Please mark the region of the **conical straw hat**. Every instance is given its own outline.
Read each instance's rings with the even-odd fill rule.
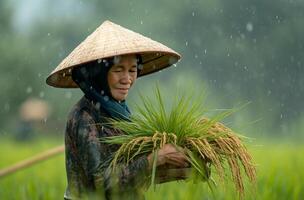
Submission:
[[[109,21],[105,21],[90,35],[71,52],[56,68],[47,78],[46,83],[54,87],[69,88],[78,87],[71,77],[71,69],[76,66],[92,61],[104,58],[112,57],[117,55],[132,54],[136,53],[142,55],[143,67],[139,76],[146,75],[152,73],[176,63],[181,57],[178,53],[164,45],[151,39],[127,29]]]

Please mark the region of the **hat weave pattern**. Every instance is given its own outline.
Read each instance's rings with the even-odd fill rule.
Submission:
[[[107,58],[120,55],[133,54],[139,54],[142,56],[143,68],[138,76],[143,76],[160,70],[176,63],[181,57],[178,53],[166,46],[149,38],[107,20],[104,22],[91,34],[72,51],[55,69],[47,78],[46,83],[52,86],[63,88],[74,88],[79,86],[72,80],[71,75],[72,68],[82,65],[86,63],[98,60],[98,59]]]

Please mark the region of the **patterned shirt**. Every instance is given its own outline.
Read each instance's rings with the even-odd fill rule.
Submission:
[[[65,135],[66,159],[66,169],[68,185],[64,197],[67,199],[77,199],[89,196],[91,200],[93,196],[97,199],[144,199],[143,193],[149,186],[149,179],[148,161],[146,156],[139,157],[128,165],[120,164],[116,169],[115,175],[109,171],[109,159],[120,146],[115,145],[111,145],[100,142],[100,138],[115,135],[122,134],[122,132],[111,127],[105,124],[109,116],[96,104],[83,97],[79,101],[73,108],[69,115],[67,123]]]

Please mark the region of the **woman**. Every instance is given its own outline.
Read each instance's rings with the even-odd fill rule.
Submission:
[[[125,100],[129,91],[138,77],[169,66],[179,60],[179,55],[172,50],[152,40],[107,21],[106,21],[68,56],[47,79],[47,83],[56,87],[79,87],[85,95],[73,108],[68,119],[65,136],[66,154],[66,166],[68,185],[65,195],[65,199],[74,199],[81,198],[87,195],[93,195],[103,199],[144,199],[143,192],[149,185],[152,163],[152,154],[139,157],[128,165],[119,165],[113,174],[108,168],[110,159],[119,147],[100,142],[100,138],[124,133],[107,124],[109,118],[114,118],[122,120],[129,120],[130,112]],[[158,151],[157,167],[164,168],[169,165],[178,168],[188,167],[186,156],[172,145],[168,144]],[[103,51],[113,51],[112,56],[103,52],[99,53],[97,60],[94,56],[84,59],[78,58],[79,63],[72,65],[77,55],[82,56],[88,52],[83,50],[92,40],[96,42],[88,50],[95,53],[102,46]],[[182,169],[177,174],[171,175],[165,180],[161,180],[161,182],[183,178],[186,176]],[[107,41],[112,40],[111,44],[115,43],[112,38],[121,42],[107,48]],[[125,50],[121,49],[124,44],[128,44],[129,49]],[[111,31],[112,35],[104,31]],[[97,42],[103,40],[102,44]]]

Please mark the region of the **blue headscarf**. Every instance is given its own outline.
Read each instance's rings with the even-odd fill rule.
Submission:
[[[109,86],[107,80],[107,76],[110,68],[113,66],[115,57],[111,58],[105,59],[99,59],[95,61],[76,67],[72,71],[72,78],[73,80],[85,94],[85,97],[92,101],[95,105],[97,109],[103,109],[111,117],[117,119],[128,120],[129,122],[131,113],[125,101],[118,101],[112,97]],[[142,62],[140,55],[136,55],[137,59],[137,66],[140,66]],[[138,68],[138,75],[140,71],[140,68]]]

